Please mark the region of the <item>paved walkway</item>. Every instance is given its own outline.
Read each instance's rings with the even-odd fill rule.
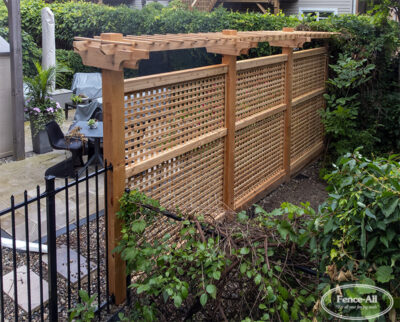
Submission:
[[[10,207],[10,196],[14,195],[16,204],[24,200],[24,191],[26,190],[29,198],[36,196],[36,187],[39,185],[41,193],[45,190],[44,172],[50,167],[70,157],[69,151],[53,151],[48,153],[40,155],[34,155],[21,161],[11,162],[0,165],[0,210]],[[37,203],[33,203],[28,206],[28,217],[29,237],[30,241],[38,239],[38,227],[39,223],[37,207]],[[56,220],[57,230],[66,226],[66,203],[65,192],[61,192],[56,195]],[[15,219],[16,235],[18,240],[25,240],[25,209],[22,208],[16,211]],[[86,185],[84,183],[79,185],[79,217],[82,218],[86,217]],[[76,222],[76,192],[74,187],[69,190],[69,213],[70,223]],[[89,189],[89,214],[93,214],[96,210],[95,197],[95,182],[94,178],[90,180]],[[12,235],[11,218],[11,214],[2,216],[0,223],[1,229]],[[40,204],[42,236],[46,236],[46,219],[45,206],[46,202],[44,198]],[[104,209],[104,178],[101,174],[99,178],[99,209]],[[29,124],[27,122],[25,129],[26,152],[31,153],[32,147]],[[62,128],[65,134],[72,121],[74,113],[70,113],[69,118],[63,125]],[[64,179],[56,179],[56,186],[60,186],[65,183]],[[90,171],[94,171],[93,167]]]

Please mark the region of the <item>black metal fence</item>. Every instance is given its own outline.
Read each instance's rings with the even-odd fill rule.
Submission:
[[[34,191],[24,191],[23,200],[17,202],[15,195],[10,197],[10,207],[0,211],[1,238],[0,243],[0,321],[9,320],[50,321],[67,320],[70,310],[80,303],[79,290],[85,290],[89,296],[96,294],[96,315],[109,314],[108,269],[107,204],[104,199],[107,194],[107,173],[112,170],[112,166],[107,164],[100,170],[96,168],[94,172],[73,180],[56,180],[52,175],[45,178],[46,187],[43,193],[38,185]]]

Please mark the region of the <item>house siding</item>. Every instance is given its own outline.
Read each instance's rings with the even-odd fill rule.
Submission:
[[[132,0],[129,6],[132,8],[137,9],[141,9],[143,8],[142,4],[142,0]],[[167,6],[169,4],[169,0],[157,0],[159,1],[151,0],[145,0],[144,2],[147,4],[154,2],[157,2],[163,5],[163,6]]]
[[[352,13],[353,7],[353,1],[357,0],[318,0],[320,1],[312,0],[300,0],[293,2],[287,2],[283,1],[280,3],[282,11],[287,15],[299,15],[299,9],[302,8],[335,9],[337,9],[338,14],[348,14]]]

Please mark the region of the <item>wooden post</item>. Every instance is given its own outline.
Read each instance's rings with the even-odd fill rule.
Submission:
[[[228,65],[228,71],[226,75],[225,100],[225,126],[227,129],[227,134],[225,138],[224,172],[224,186],[223,195],[225,207],[229,210],[234,210],[234,160],[235,138],[235,134],[236,90],[237,75],[236,70],[236,56],[228,55],[223,55],[222,59],[222,63]]]
[[[280,2],[279,0],[275,0],[273,1],[274,9],[274,13],[275,15],[279,14],[280,10]]]
[[[24,123],[24,107],[23,84],[22,57],[22,48],[20,10],[20,1],[18,0],[5,2],[8,8],[9,39],[11,55],[10,57],[12,97],[13,113],[13,139],[14,159],[21,160],[25,158],[25,146]]]
[[[282,53],[288,56],[286,63],[285,78],[285,99],[286,109],[284,119],[284,169],[286,174],[285,178],[286,182],[290,180],[290,168],[291,162],[290,158],[291,142],[291,125],[292,103],[292,96],[293,62],[293,49],[289,47],[282,48]]]
[[[108,233],[109,247],[108,251],[109,261],[109,277],[110,295],[114,295],[117,306],[126,300],[126,278],[125,263],[118,254],[112,252],[117,245],[121,237],[121,222],[117,219],[116,214],[119,209],[119,200],[123,195],[125,187],[125,168],[124,113],[124,76],[123,71],[114,71],[102,69],[103,116],[104,120],[103,124],[104,138],[104,158],[113,165],[113,170],[108,176],[107,188],[108,222]],[[122,34],[107,34],[101,34],[101,39],[108,40],[122,40]]]

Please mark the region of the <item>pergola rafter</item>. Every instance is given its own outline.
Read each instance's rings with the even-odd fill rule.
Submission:
[[[104,34],[103,37],[86,38],[82,37],[75,37],[74,46],[75,51],[80,54],[85,65],[112,70],[120,71],[124,68],[138,68],[138,62],[143,59],[148,59],[150,52],[184,49],[202,48],[206,48],[207,52],[225,55],[238,56],[242,54],[247,54],[250,48],[256,48],[259,42],[269,42],[271,46],[287,47],[294,48],[302,47],[304,43],[309,42],[313,39],[322,39],[330,37],[336,33],[294,31],[288,27],[285,31],[258,31],[238,32],[235,30],[225,30],[221,32],[209,33],[203,33],[152,35],[133,36],[129,35],[124,37],[122,34]]]

